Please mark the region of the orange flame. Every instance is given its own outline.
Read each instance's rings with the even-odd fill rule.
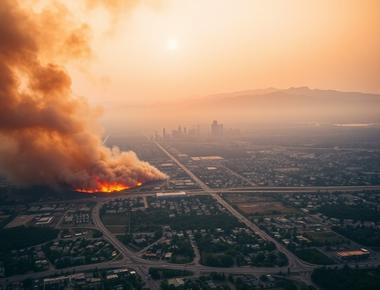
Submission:
[[[96,182],[96,187],[80,188],[75,189],[75,191],[83,193],[92,193],[103,192],[108,193],[117,192],[129,189],[133,187],[122,183],[120,182],[112,182],[102,181],[97,179]],[[142,182],[137,182],[135,186],[136,187],[140,187],[142,184]]]

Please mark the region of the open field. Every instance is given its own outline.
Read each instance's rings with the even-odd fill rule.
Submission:
[[[101,217],[102,221],[109,231],[114,234],[119,235],[123,235],[126,233],[126,229],[128,225],[129,221],[129,217],[125,214],[103,214]]]
[[[35,215],[18,215],[10,222],[4,227],[7,228],[13,228],[27,225],[29,223],[37,216]]]
[[[126,232],[126,226],[124,225],[108,225],[106,226],[109,231],[114,234],[125,234]]]
[[[255,194],[239,193],[225,193],[224,196],[230,203],[247,203],[266,202],[271,202],[276,200],[273,196],[267,194],[253,193]]]
[[[111,225],[126,225],[128,222],[128,216],[123,214],[106,214],[101,216],[102,221],[106,226]]]
[[[324,254],[318,250],[313,248],[309,248],[311,249],[304,249],[295,251],[295,253],[298,257],[307,262],[320,265],[329,265],[334,264],[334,261]]]
[[[318,245],[323,245],[327,244],[331,245],[344,243],[348,241],[347,240],[341,236],[331,231],[326,231],[328,232],[306,232],[305,235],[308,238],[315,244]]]
[[[20,249],[29,247],[44,243],[48,241],[52,240],[56,238],[59,232],[58,230],[49,228],[29,227],[20,226],[7,229],[0,230],[0,248],[2,252],[6,252],[12,249]]]
[[[234,205],[243,213],[249,215],[274,215],[293,214],[297,212],[297,210],[296,209],[284,206],[281,202],[257,202],[253,203],[235,203]]]
[[[277,200],[275,196],[266,194],[245,194],[235,193],[233,194],[224,194],[224,198],[231,204],[237,208],[241,213],[248,215],[259,215],[257,216],[266,215],[282,215],[298,213],[296,209],[291,207],[285,206],[282,202]]]

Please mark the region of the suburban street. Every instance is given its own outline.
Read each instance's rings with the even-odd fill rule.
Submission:
[[[274,243],[279,251],[285,254],[289,263],[287,267],[239,267],[235,266],[229,268],[209,267],[200,264],[200,260],[199,253],[194,242],[192,242],[196,255],[195,259],[191,262],[186,264],[175,264],[164,261],[152,261],[141,258],[140,253],[130,250],[113,234],[106,228],[101,219],[100,210],[104,204],[111,200],[116,198],[125,199],[136,197],[143,197],[146,205],[146,198],[155,196],[156,192],[152,191],[134,192],[136,191],[124,191],[114,195],[102,195],[79,199],[69,200],[67,202],[77,203],[90,202],[96,203],[91,213],[93,225],[88,228],[96,229],[103,233],[103,238],[115,247],[120,254],[118,259],[95,264],[90,264],[60,269],[56,269],[52,268],[45,271],[34,273],[29,273],[0,279],[0,285],[5,285],[11,282],[24,280],[30,278],[35,279],[50,276],[67,274],[96,269],[105,269],[121,267],[126,267],[135,270],[142,278],[149,289],[159,289],[159,284],[148,275],[148,271],[150,267],[157,267],[170,269],[187,270],[194,272],[195,275],[199,275],[212,272],[217,272],[229,274],[251,274],[256,275],[285,273],[290,272],[290,278],[312,284],[310,277],[312,270],[319,266],[304,262],[297,257],[284,246],[261,229],[224,200],[220,193],[226,192],[231,193],[278,193],[327,192],[337,192],[364,191],[379,190],[380,186],[326,186],[292,187],[276,187],[251,186],[239,188],[229,188],[213,189],[208,186],[190,170],[158,142],[154,142],[157,147],[164,153],[194,181],[201,188],[187,191],[187,195],[209,195],[242,223],[263,239]],[[351,263],[360,267],[377,266],[376,262]]]
[[[196,176],[183,164],[169,152],[161,145],[159,143],[155,142],[156,145],[182,169],[206,192],[208,193],[218,202],[224,207],[234,216],[241,222],[258,235],[265,240],[273,242],[276,245],[277,249],[284,253],[287,256],[290,268],[295,268],[301,271],[311,270],[314,266],[302,261],[293,254],[277,241],[273,238],[263,231],[252,222],[241,214],[222,198],[217,192],[211,191],[209,187]]]

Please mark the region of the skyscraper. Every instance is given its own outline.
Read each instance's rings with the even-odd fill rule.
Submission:
[[[219,124],[217,120],[214,120],[211,125],[211,135],[215,137],[219,137],[223,135],[223,124]]]

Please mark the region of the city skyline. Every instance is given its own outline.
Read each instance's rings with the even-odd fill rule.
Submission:
[[[380,290],[380,81],[380,2],[375,0],[23,0],[0,0],[0,290],[295,290]]]

